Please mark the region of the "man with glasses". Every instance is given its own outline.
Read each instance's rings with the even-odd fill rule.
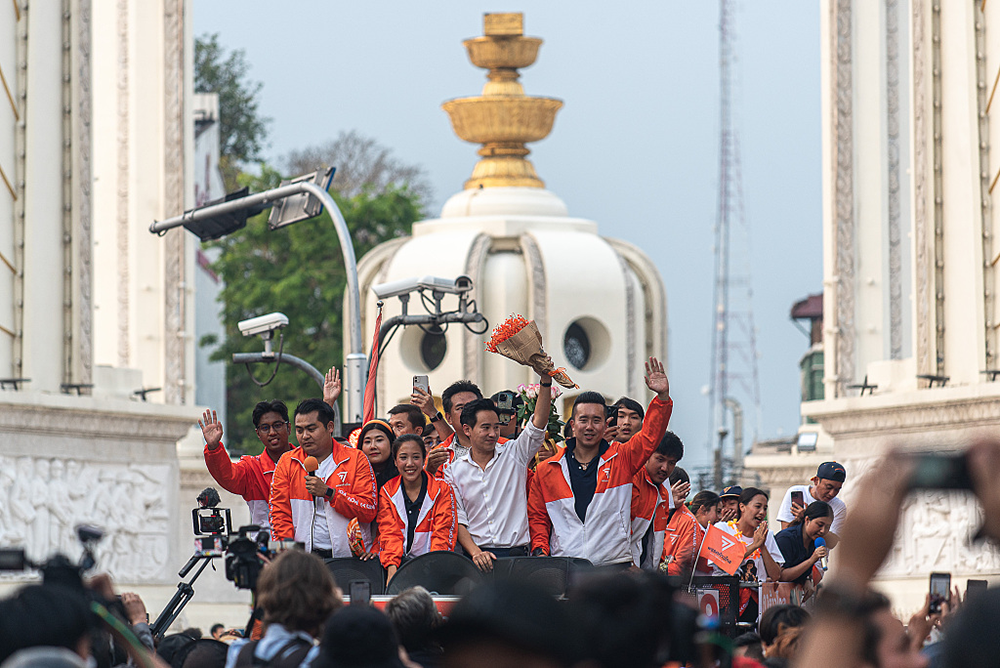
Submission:
[[[280,456],[291,449],[289,442],[289,419],[287,407],[282,401],[259,402],[252,412],[253,423],[258,437],[264,447],[262,453],[255,456],[245,455],[237,462],[233,463],[222,442],[223,428],[214,410],[207,410],[199,422],[206,443],[204,454],[207,467],[211,475],[222,488],[245,499],[249,507],[252,524],[257,524],[263,529],[269,529],[269,510],[268,501],[273,473]]]

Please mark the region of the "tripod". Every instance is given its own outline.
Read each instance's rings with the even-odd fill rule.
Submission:
[[[194,583],[212,560],[221,555],[200,555],[195,553],[178,573],[181,578],[185,578],[198,562],[202,561],[201,565],[190,580],[186,582],[182,580],[177,586],[177,591],[161,612],[151,627],[151,631],[154,638],[158,639],[162,638],[166,631],[194,595]]]

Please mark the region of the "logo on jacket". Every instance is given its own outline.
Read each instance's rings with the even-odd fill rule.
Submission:
[[[604,481],[608,482],[610,478],[610,466],[608,466],[601,470],[601,474]]]
[[[343,472],[338,472],[338,475],[342,484],[344,484],[347,476],[347,472],[345,471],[341,471]]]

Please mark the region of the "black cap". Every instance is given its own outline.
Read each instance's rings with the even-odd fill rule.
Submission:
[[[383,613],[372,607],[360,605],[348,605],[333,614],[326,623],[319,655],[312,665],[319,668],[405,668],[399,657],[399,647],[396,635],[390,621]]]
[[[846,470],[842,465],[836,462],[825,462],[818,467],[817,474],[817,478],[843,483],[846,479]]]
[[[730,497],[734,497],[738,498],[742,495],[743,491],[742,487],[738,485],[732,485],[734,486],[725,487],[720,495],[720,499]]]

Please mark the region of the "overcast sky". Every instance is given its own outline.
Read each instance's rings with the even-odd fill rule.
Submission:
[[[702,390],[709,383],[713,274],[713,231],[717,210],[719,110],[718,3],[711,0],[660,0],[624,2],[524,0],[513,5],[471,0],[439,0],[433,3],[366,1],[299,0],[283,4],[253,0],[198,0],[194,5],[194,34],[219,33],[224,48],[245,50],[251,77],[263,83],[259,110],[271,119],[267,159],[276,163],[291,150],[321,143],[352,129],[386,144],[400,160],[424,166],[435,193],[428,215],[436,218],[445,199],[462,188],[477,158],[476,147],[457,139],[440,104],[447,99],[479,94],[486,73],[470,64],[460,41],[481,34],[484,11],[523,11],[526,34],[544,39],[537,63],[521,73],[526,94],[561,98],[565,104],[548,139],[529,146],[538,175],[567,203],[571,215],[598,221],[601,234],[640,245],[655,262],[666,284],[669,315],[669,368],[675,409],[670,427],[685,441],[689,454],[681,465],[703,463],[709,428],[708,400]],[[735,273],[748,263],[753,282],[762,400],[761,439],[795,432],[799,419],[799,361],[809,341],[788,319],[792,302],[822,289],[821,240],[819,3],[800,0],[740,1],[736,16],[740,82],[735,99],[742,144],[742,167],[746,212],[754,253],[733,258]]]

